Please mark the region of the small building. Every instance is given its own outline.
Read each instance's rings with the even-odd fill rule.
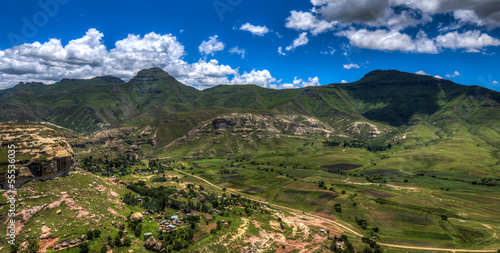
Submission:
[[[302,220],[308,221],[307,220],[307,218],[303,217],[302,216]]]
[[[61,247],[67,247],[68,245],[68,243],[67,242],[63,242],[61,245]]]
[[[69,243],[70,245],[74,245],[77,244],[78,241],[75,239],[73,241],[72,239]]]
[[[56,244],[58,245],[55,245],[53,249],[55,250],[59,250],[61,248],[60,244]]]
[[[320,229],[321,234],[322,233],[325,233],[326,232],[325,229]]]
[[[173,219],[178,219],[178,216],[176,215],[172,216],[171,215],[171,219],[175,220]]]
[[[167,228],[174,229],[177,227],[174,225],[168,225]]]
[[[150,232],[147,233],[144,233],[144,236],[151,236],[154,234]]]

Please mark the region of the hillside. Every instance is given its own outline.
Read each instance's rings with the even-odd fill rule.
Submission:
[[[447,80],[390,70],[373,71],[357,82],[284,90],[265,89],[254,85],[221,85],[201,91],[180,83],[161,69],[155,68],[141,71],[128,82],[109,76],[83,80],[64,80],[53,85],[35,83],[21,84],[0,92],[0,121],[20,121],[0,123],[2,170],[7,167],[6,155],[9,143],[17,146],[19,213],[16,217],[23,249],[38,245],[50,252],[66,251],[115,252],[353,252],[403,252],[431,247],[446,251],[488,250],[493,253],[500,246],[497,233],[500,229],[500,94],[482,87],[459,85]],[[0,240],[0,250],[9,247],[5,240]],[[5,178],[1,178],[2,187],[6,188]]]
[[[263,110],[275,113],[298,114],[314,117],[328,123],[333,127],[339,129],[346,128],[344,120],[367,120],[393,126],[407,125],[413,116],[418,114],[431,115],[460,95],[479,95],[479,99],[487,98],[497,102],[500,98],[499,93],[482,88],[459,85],[446,80],[395,71],[373,71],[359,81],[349,84],[335,84],[318,87],[309,87],[300,89],[280,90],[267,89],[252,85],[221,85],[201,91],[182,84],[162,70],[155,68],[141,71],[127,83],[117,78],[109,76],[83,80],[73,80],[65,79],[53,85],[45,85],[38,83],[19,84],[12,88],[0,91],[0,121],[47,121],[83,133],[88,133],[117,126],[131,122],[146,122],[163,115],[177,112],[190,111],[211,107]]]

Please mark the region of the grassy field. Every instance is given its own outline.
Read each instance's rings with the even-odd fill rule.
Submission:
[[[480,179],[480,176],[467,174],[460,171],[407,170],[403,165],[396,169],[381,169],[378,164],[385,161],[379,157],[389,154],[373,153],[360,149],[325,148],[313,143],[301,152],[284,151],[233,160],[223,159],[214,159],[192,160],[187,162],[185,171],[202,177],[217,185],[242,192],[263,200],[344,221],[352,224],[367,236],[374,236],[381,242],[414,246],[479,249],[500,247],[497,233],[500,229],[500,189],[496,187],[470,184],[471,180]],[[342,175],[328,172],[322,165],[343,163],[366,166],[347,172],[351,175]],[[363,219],[367,221],[366,231],[357,225],[357,221]],[[335,212],[334,204],[341,204],[342,212]],[[325,188],[318,187],[319,181],[324,181]],[[222,174],[223,169],[229,174]],[[371,177],[369,182],[366,177]]]

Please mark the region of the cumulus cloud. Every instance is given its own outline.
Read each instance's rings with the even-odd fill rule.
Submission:
[[[457,20],[481,26],[486,26],[490,28],[500,27],[500,8],[498,8],[498,1],[492,0],[463,0],[459,1],[453,0],[423,0],[419,1],[407,0],[392,0],[392,5],[404,5],[421,10],[430,14],[443,13],[448,13],[453,12],[454,16]]]
[[[286,47],[287,52],[288,51],[293,50],[298,47],[300,46],[307,45],[309,41],[308,37],[307,36],[307,32],[302,32],[299,36],[299,37],[294,40],[292,44]]]
[[[429,38],[423,31],[414,36],[401,32],[410,27],[421,27],[433,21],[434,14],[446,14],[452,16],[455,21],[439,27],[439,32],[446,32],[456,30],[467,25],[491,29],[500,27],[500,10],[497,0],[465,0],[461,1],[451,0],[321,0],[311,0],[313,7],[308,11],[291,11],[289,16],[286,20],[286,27],[301,31],[307,31],[314,35],[337,29],[336,36],[344,36],[351,40],[352,44],[362,48],[380,50],[435,54],[447,49],[463,48],[465,52],[481,52],[485,46],[498,46],[497,40],[487,34],[477,34],[477,30],[466,31],[459,34],[466,37],[461,41],[453,41],[449,44],[446,40],[454,40],[455,33],[441,35],[436,38]],[[368,36],[366,40],[362,41],[361,36]],[[473,40],[480,40],[474,44]],[[351,32],[338,32],[343,30]]]
[[[241,59],[244,59],[246,55],[246,50],[242,48],[241,50],[240,48],[236,46],[236,47],[231,48],[229,49],[229,53],[235,54],[239,54],[241,57]]]
[[[349,82],[346,80],[342,80],[341,83],[344,84]]]
[[[312,0],[311,3],[317,8],[316,12],[320,14],[326,19],[331,20],[339,21],[343,23],[364,22],[374,21],[383,16],[389,4],[389,0]]]
[[[370,31],[366,29],[354,30],[356,29],[350,29],[350,30],[339,32],[338,35],[345,36],[350,40],[351,45],[360,48],[393,51],[428,53],[437,53],[438,49],[432,40],[428,39],[424,32],[419,32],[416,38],[413,38],[406,34],[393,30],[389,30],[379,29],[374,31]]]
[[[357,64],[352,63],[348,64],[344,64],[343,67],[345,69],[349,69],[347,70],[352,69],[358,69],[361,67]]]
[[[245,71],[242,75],[237,75],[232,79],[231,84],[255,84],[264,87],[268,88],[278,84],[278,80],[274,77],[271,74],[267,69],[263,70],[257,70],[253,69],[252,71],[248,72]]]
[[[210,36],[208,41],[203,41],[198,48],[200,53],[207,55],[214,55],[214,53],[220,51],[224,50],[225,46],[225,44],[224,43],[217,40],[218,36],[216,35],[215,35],[211,37]]]
[[[448,78],[453,78],[458,76],[462,76],[461,75],[458,71],[454,71],[454,73],[452,74],[446,74],[445,76]]]
[[[500,40],[492,37],[485,33],[481,33],[478,29],[473,31],[467,31],[463,33],[456,32],[451,32],[443,35],[439,35],[435,40],[438,45],[444,48],[457,49],[475,49],[477,50],[468,52],[479,52],[479,49],[489,46],[500,46]]]
[[[494,80],[492,82],[493,87],[494,86],[498,85],[498,81]]]
[[[44,43],[36,42],[29,44],[24,44],[0,51],[0,88],[6,88],[21,82],[43,82],[49,84],[59,81],[64,78],[80,79],[106,75],[111,75],[119,77],[127,81],[135,75],[139,70],[154,67],[160,67],[183,83],[202,89],[220,84],[253,83],[264,87],[279,86],[280,82],[267,70],[254,70],[240,74],[237,68],[222,64],[215,59],[208,60],[202,59],[193,63],[186,62],[183,58],[186,54],[184,47],[175,36],[168,34],[163,35],[152,32],[143,36],[130,34],[126,38],[116,42],[114,48],[108,49],[104,46],[103,41],[104,34],[95,29],[89,29],[83,37],[73,40],[64,45],[57,39],[52,39]],[[232,51],[241,55],[242,50],[236,47]],[[216,40],[217,36],[213,36],[210,40]]]
[[[266,34],[271,30],[265,26],[256,26],[249,23],[245,23],[238,29],[240,30],[247,31],[253,34],[254,35],[260,36],[264,36]]]
[[[309,77],[306,81],[295,76],[293,82],[291,83],[285,83],[280,87],[283,88],[300,88],[312,86],[320,86],[319,78],[317,76],[313,78]]]
[[[480,26],[486,26],[491,29],[496,27],[500,27],[500,10],[498,7],[498,2],[494,0],[463,0],[459,1],[453,0],[421,0],[417,1],[413,0],[311,0],[314,7],[312,11],[327,20],[332,21],[337,21],[345,24],[378,22],[386,26],[388,21],[398,15],[401,15],[395,19],[410,21],[406,26],[412,26],[418,23],[426,23],[431,15],[446,13],[452,13],[456,20]],[[395,8],[404,6],[407,10],[403,10],[400,14],[394,12]],[[409,10],[410,12],[404,13]]]
[[[305,30],[310,31],[315,35],[325,32],[333,28],[336,22],[321,20],[311,13],[307,12],[297,11],[293,10],[288,18],[287,18],[285,27],[301,31]]]
[[[440,79],[444,79],[439,75],[435,75],[434,78]]]

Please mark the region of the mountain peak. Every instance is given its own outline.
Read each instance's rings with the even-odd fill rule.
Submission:
[[[420,82],[425,81],[429,81],[440,82],[447,81],[443,79],[438,79],[432,76],[416,74],[412,73],[404,72],[396,70],[382,70],[378,69],[380,70],[375,70],[368,73],[361,79],[354,83],[377,83],[381,84],[388,83],[412,83],[416,81]]]
[[[101,76],[93,78],[95,80],[99,80],[110,83],[115,83],[119,84],[126,83],[123,80],[117,77],[109,75],[105,76]]]
[[[165,71],[158,67],[154,67],[156,68],[144,69],[139,71],[129,82],[131,84],[147,83],[156,82],[175,79],[175,78],[170,75]]]

